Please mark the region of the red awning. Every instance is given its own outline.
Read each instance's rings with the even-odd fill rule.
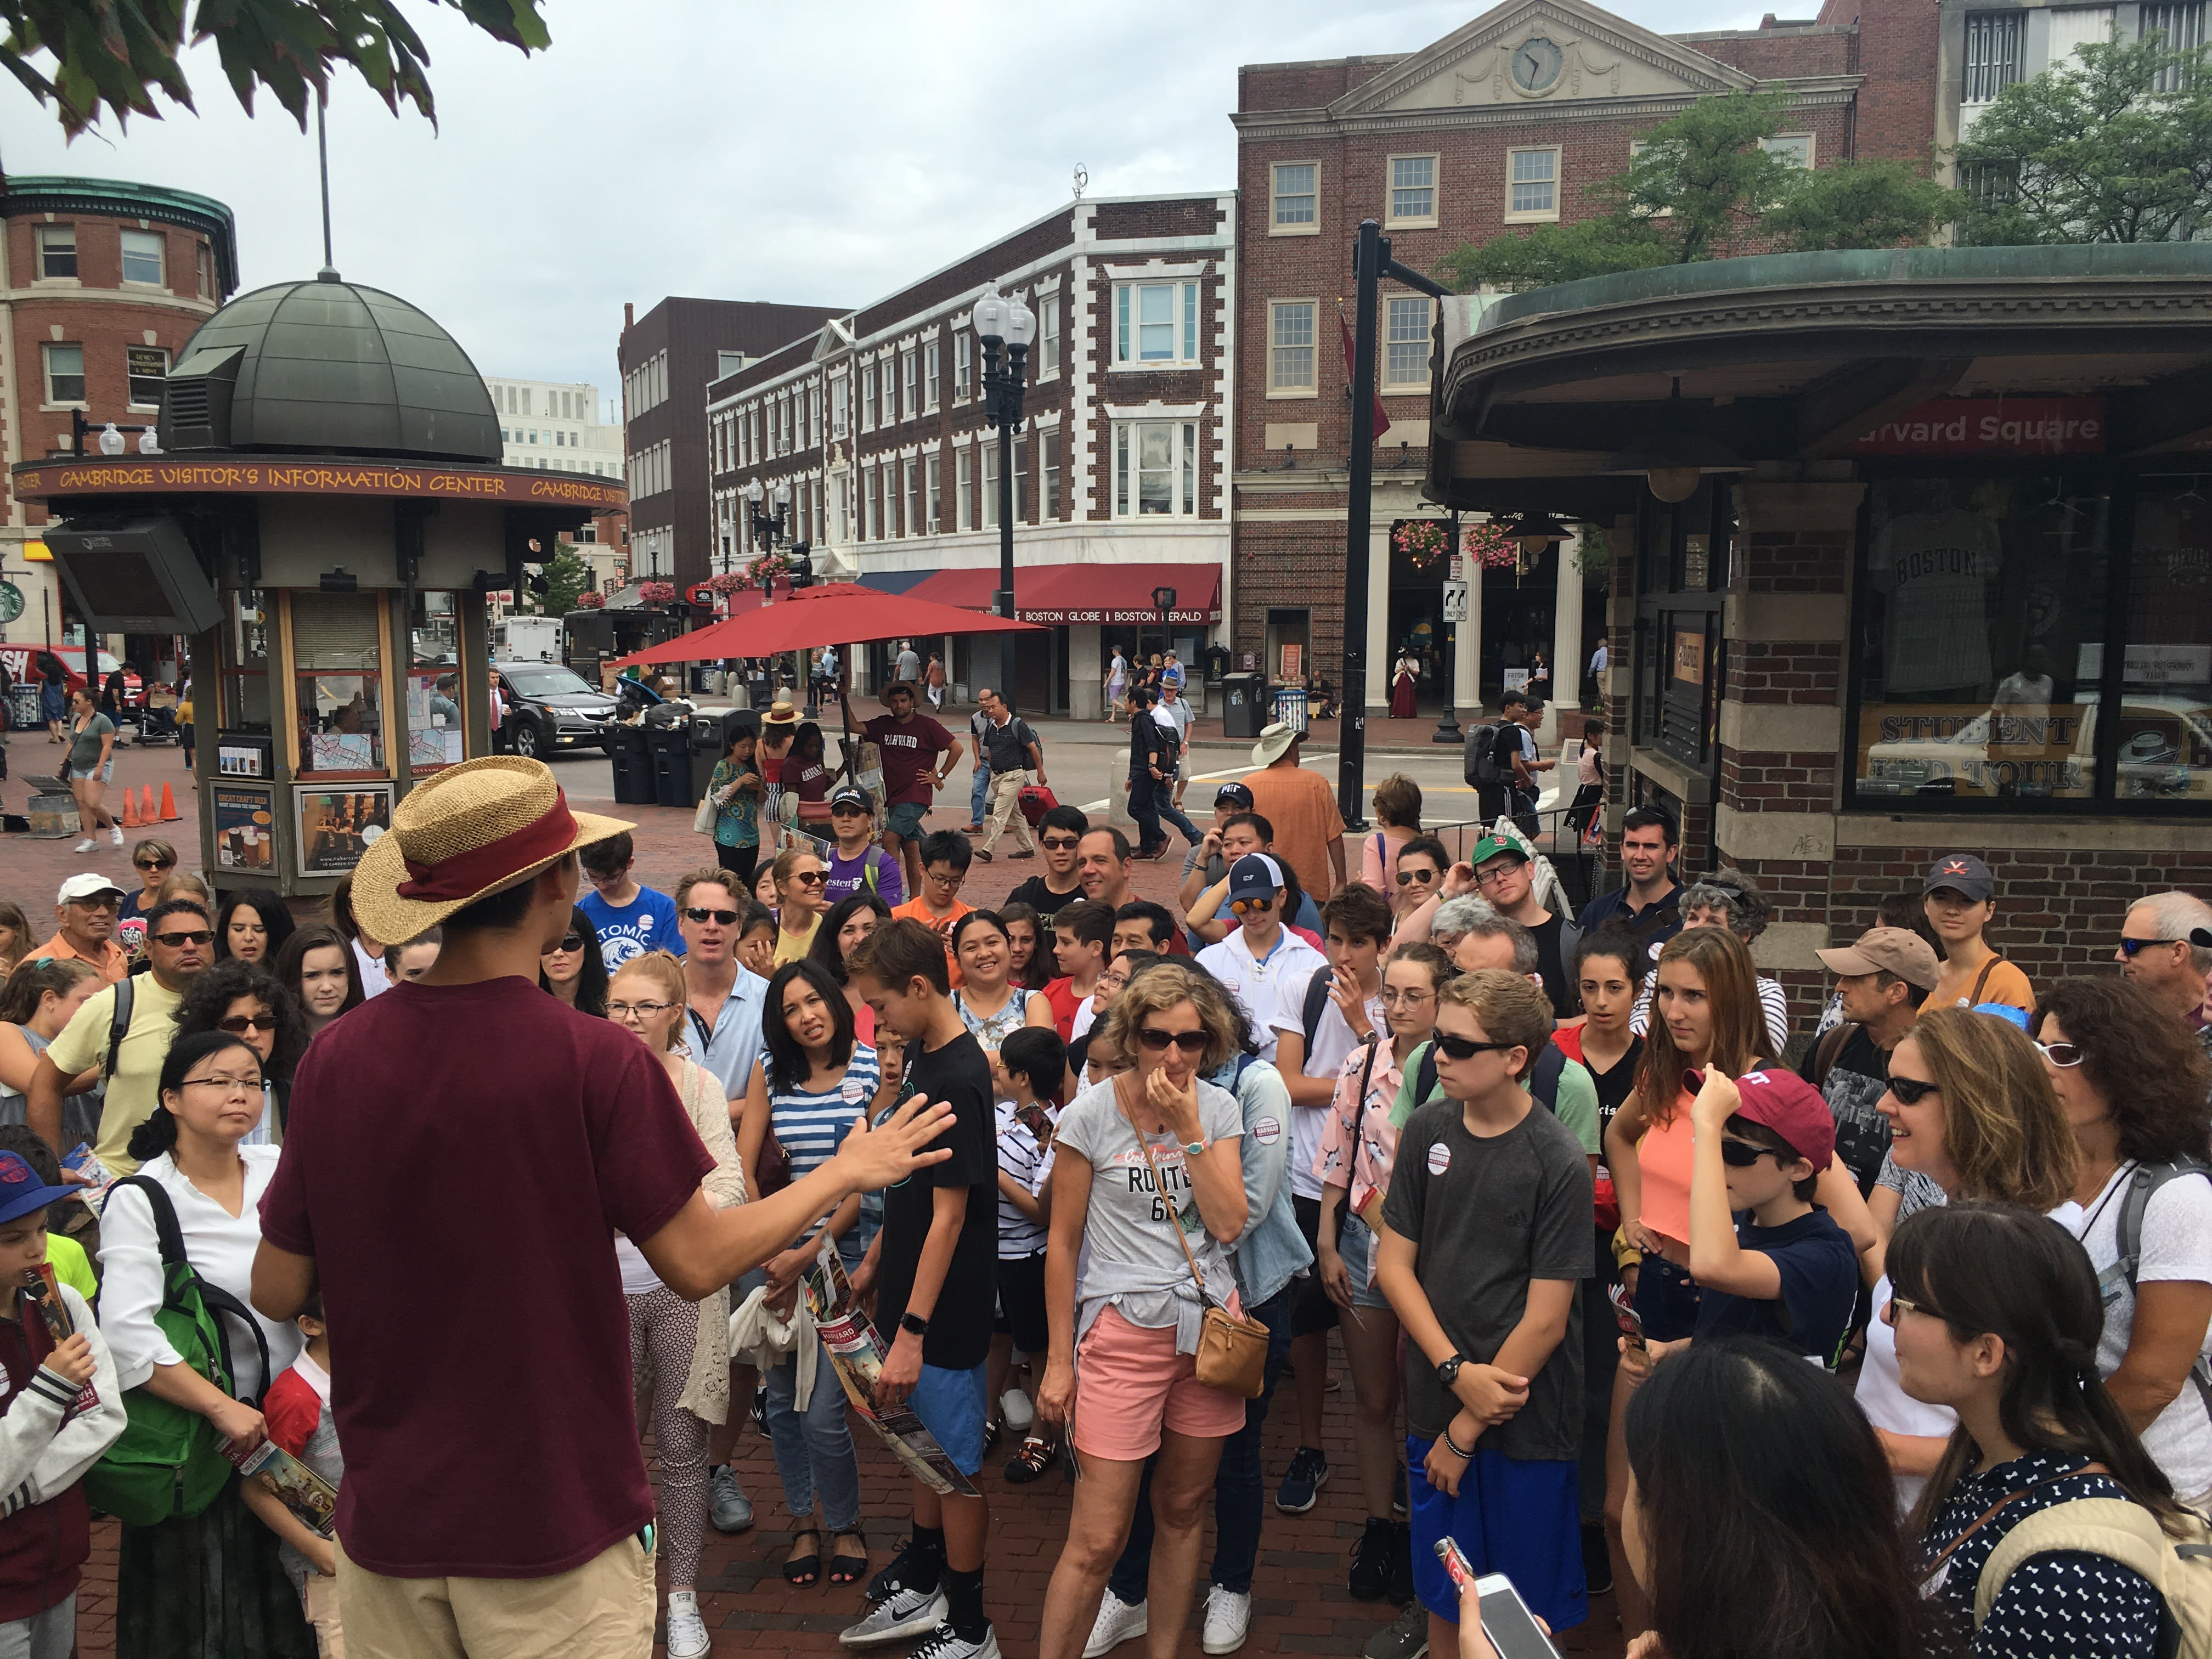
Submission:
[[[1218,564],[1123,563],[1081,563],[1016,567],[1017,618],[1041,624],[1083,625],[1157,624],[1159,613],[1150,605],[1153,588],[1169,586],[1177,592],[1170,622],[1200,626],[1220,620]],[[906,597],[988,612],[1000,574],[994,567],[942,570],[907,591]]]

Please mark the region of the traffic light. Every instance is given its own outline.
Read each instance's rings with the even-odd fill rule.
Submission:
[[[790,549],[791,567],[790,586],[795,592],[814,585],[815,578],[811,559],[811,543],[800,542],[793,544]]]

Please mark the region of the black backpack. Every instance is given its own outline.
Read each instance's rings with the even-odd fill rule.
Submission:
[[[1469,786],[1498,785],[1506,781],[1496,758],[1496,741],[1500,729],[1497,725],[1476,727],[1468,738],[1464,758],[1464,778]]]
[[[1547,1042],[1536,1058],[1528,1077],[1527,1088],[1536,1102],[1556,1116],[1556,1092],[1566,1063],[1566,1057],[1555,1043]],[[1413,1102],[1416,1109],[1426,1103],[1438,1085],[1433,1038],[1423,1045],[1415,1076]]]

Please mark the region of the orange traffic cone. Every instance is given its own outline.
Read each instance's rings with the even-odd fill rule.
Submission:
[[[166,781],[162,788],[161,799],[161,822],[179,822],[181,816],[176,808],[171,785]],[[150,786],[148,791],[149,801],[149,822],[153,821],[150,817]]]
[[[143,825],[151,827],[158,822],[150,786],[144,786],[141,792],[140,819]]]
[[[135,799],[127,784],[122,791],[125,805],[119,823],[121,827],[133,829],[142,827],[141,820],[137,813]]]

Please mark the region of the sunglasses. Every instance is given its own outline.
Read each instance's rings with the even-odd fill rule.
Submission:
[[[818,870],[811,872],[795,872],[789,878],[805,886],[818,886],[823,884],[826,879],[825,872]]]
[[[1440,873],[1432,868],[1427,869],[1401,869],[1396,873],[1395,879],[1398,885],[1404,886],[1417,882],[1426,884],[1437,880]]]
[[[1731,1167],[1747,1168],[1756,1164],[1760,1157],[1771,1154],[1780,1163],[1782,1155],[1775,1149],[1749,1142],[1723,1137],[1720,1143],[1720,1150],[1725,1164]]]
[[[1496,1042],[1481,1042],[1438,1032],[1434,1040],[1439,1053],[1455,1060],[1466,1060],[1485,1052],[1500,1052],[1525,1045]]]
[[[1273,897],[1255,897],[1231,901],[1231,907],[1233,913],[1241,917],[1249,914],[1264,914],[1273,908]]]
[[[274,1015],[240,1015],[224,1018],[219,1023],[219,1029],[223,1032],[234,1035],[242,1035],[249,1031],[274,1033],[278,1027]]]
[[[1079,846],[1079,837],[1071,836],[1064,837],[1042,837],[1039,843],[1044,849],[1053,851],[1069,850]]]
[[[1936,1082],[1899,1076],[1893,1073],[1888,1079],[1888,1091],[1902,1103],[1909,1106],[1917,1104],[1927,1096],[1936,1091],[1938,1086]]]
[[[2086,1050],[2079,1045],[2069,1042],[2050,1043],[2037,1042],[2033,1045],[2051,1065],[2063,1068],[2071,1068],[2081,1065],[2086,1058]]]
[[[1208,1034],[1202,1030],[1172,1032],[1152,1027],[1141,1027],[1139,1035],[1143,1047],[1147,1050],[1164,1053],[1172,1045],[1187,1055],[1196,1056],[1203,1052],[1208,1042]]]
[[[580,933],[571,932],[564,934],[554,950],[564,952],[574,952],[582,950],[585,945],[585,936]]]
[[[142,860],[134,861],[135,867],[143,872],[155,872],[168,870],[173,866],[174,860]]]
[[[186,945],[203,946],[211,944],[214,936],[211,931],[203,929],[191,932],[165,933],[151,935],[153,941],[168,948],[179,948]]]
[[[2185,941],[2160,939],[2139,939],[2123,936],[2118,939],[2118,951],[2123,957],[2131,959],[2142,951],[2147,948],[2184,943]]]
[[[735,925],[740,919],[740,913],[733,909],[714,909],[701,908],[685,908],[681,914],[684,919],[701,924],[712,921],[726,927]]]

